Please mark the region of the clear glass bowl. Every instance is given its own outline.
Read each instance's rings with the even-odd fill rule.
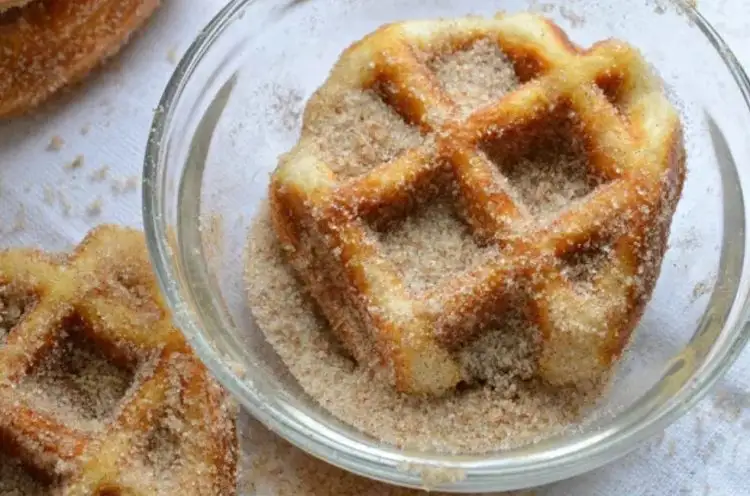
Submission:
[[[144,222],[154,266],[176,319],[201,358],[244,407],[275,432],[315,456],[356,473],[395,484],[419,487],[423,481],[405,466],[461,474],[460,480],[444,484],[441,489],[460,492],[518,489],[567,478],[612,461],[662,429],[691,407],[730,365],[748,338],[746,315],[749,282],[746,252],[747,209],[743,199],[750,181],[750,82],[732,53],[711,26],[692,8],[668,2],[623,2],[619,0],[536,1],[524,0],[457,2],[445,0],[233,0],[206,26],[177,68],[156,111],[145,163]],[[278,155],[294,145],[299,129],[299,113],[307,97],[320,85],[343,48],[383,23],[396,20],[494,13],[500,5],[507,11],[542,10],[566,29],[575,42],[586,45],[613,36],[636,45],[661,74],[684,119],[689,171],[659,281],[630,351],[619,368],[613,390],[586,428],[518,449],[479,456],[454,456],[401,450],[375,441],[329,415],[305,395],[259,332],[247,307],[241,270],[249,223],[263,198]]]

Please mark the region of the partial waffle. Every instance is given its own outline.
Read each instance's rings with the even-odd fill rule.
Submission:
[[[472,378],[459,362],[457,351],[520,310],[523,319],[537,331],[541,344],[537,374],[550,384],[589,387],[603,382],[626,346],[652,292],[661,267],[671,220],[683,187],[685,160],[681,125],[677,111],[664,96],[662,84],[636,49],[618,40],[601,41],[586,50],[573,44],[559,27],[541,16],[525,13],[498,17],[406,22],[385,25],[344,51],[324,84],[307,102],[300,142],[281,158],[269,188],[274,228],[290,262],[322,310],[336,336],[359,363],[383,374],[401,392],[438,395]],[[388,260],[372,229],[384,229],[441,196],[447,196],[478,243],[496,248],[495,254],[479,265],[446,277],[435,287],[419,292],[407,289],[401,272]],[[562,141],[585,156],[585,191],[556,211],[541,212],[533,197],[524,196],[513,178],[526,157],[544,155],[551,145]],[[486,102],[441,83],[433,62],[482,44],[498,49],[508,61],[519,86]],[[363,111],[355,120],[358,154],[344,153],[342,142],[326,142],[326,125],[339,119],[345,101],[370,98],[399,118],[401,127],[383,130]],[[476,80],[486,76],[470,73],[453,75]],[[369,168],[357,160],[381,162]]]
[[[92,231],[70,256],[53,257],[38,251],[21,249],[0,252],[0,466],[0,493],[80,495],[235,495],[236,441],[233,410],[226,396],[191,352],[163,304],[149,264],[141,232],[104,225]]]
[[[105,59],[115,54],[128,40],[132,33],[148,19],[158,6],[160,0],[32,0],[25,2],[0,0],[0,72],[0,117],[8,117],[26,113],[61,89],[82,79]]]

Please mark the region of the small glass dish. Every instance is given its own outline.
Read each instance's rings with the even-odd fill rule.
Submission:
[[[461,474],[436,488],[458,492],[511,490],[544,484],[588,471],[618,458],[671,423],[697,402],[731,364],[748,339],[747,304],[750,281],[746,256],[748,211],[743,198],[750,181],[750,81],[728,47],[702,16],[687,4],[666,1],[624,2],[613,0],[539,1],[529,0],[454,2],[447,0],[232,0],[202,31],[176,69],[155,115],[144,167],[144,222],[154,266],[178,325],[183,329],[199,356],[245,408],[275,432],[311,454],[350,471],[397,485],[422,487],[425,472]],[[610,393],[586,428],[523,447],[481,455],[448,456],[435,452],[406,451],[376,441],[329,415],[301,390],[257,328],[246,303],[242,266],[250,222],[267,193],[268,177],[280,155],[296,143],[304,101],[322,82],[343,48],[384,23],[400,20],[494,14],[498,6],[509,12],[538,10],[560,24],[575,42],[585,46],[611,36],[635,44],[664,80],[669,94],[683,116],[689,175],[673,222],[670,243],[657,287]]]

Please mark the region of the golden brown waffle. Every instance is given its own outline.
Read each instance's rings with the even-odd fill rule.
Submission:
[[[27,486],[20,489],[21,494],[102,495],[155,495],[164,494],[219,495],[235,494],[236,438],[232,409],[225,396],[191,352],[163,305],[148,259],[142,234],[134,230],[104,225],[92,231],[69,257],[52,257],[35,250],[11,250],[0,253],[0,457],[21,462]],[[4,486],[22,483],[0,478],[0,494]]]
[[[136,29],[146,21],[159,5],[159,0],[32,0],[28,2],[4,2],[0,0],[0,67],[0,118],[26,113],[65,86],[78,82],[105,59],[116,53]]]
[[[374,367],[403,392],[439,394],[471,378],[458,362],[456,351],[504,319],[508,312],[522,310],[523,318],[535,327],[542,341],[537,373],[550,384],[582,386],[601,383],[628,342],[652,292],[661,265],[672,216],[681,192],[685,171],[681,124],[676,110],[664,96],[660,81],[634,47],[616,40],[603,41],[586,50],[574,45],[556,25],[541,17],[526,13],[509,16],[395,23],[382,27],[347,49],[306,107],[301,140],[280,160],[270,188],[273,225],[288,257],[342,342],[359,363]],[[447,195],[478,242],[497,249],[484,263],[457,274],[448,274],[439,285],[419,294],[406,288],[401,272],[385,257],[374,230],[385,229],[439,197]],[[483,42],[503,52],[519,82],[518,88],[490,100],[463,106],[436,75],[433,61]],[[533,199],[521,195],[512,175],[526,157],[541,155],[561,142],[585,156],[586,191],[557,211],[540,213]],[[334,122],[353,93],[380,100],[407,130],[382,129],[364,112],[357,118],[359,155],[343,152],[343,143],[327,142],[322,122]],[[384,162],[358,174],[336,175],[332,160],[348,172],[357,170],[356,160],[364,156]]]

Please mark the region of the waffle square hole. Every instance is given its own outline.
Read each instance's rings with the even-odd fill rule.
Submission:
[[[460,217],[451,198],[441,196],[423,202],[399,218],[391,219],[388,223],[371,224],[383,257],[390,261],[400,272],[407,289],[416,296],[421,295],[442,281],[479,265],[494,254],[497,249],[479,244],[471,232],[469,227]]]
[[[480,38],[473,41],[466,46],[448,47],[447,51],[440,51],[427,60],[428,67],[434,73],[442,88],[458,107],[461,116],[465,117],[480,107],[498,101],[506,94],[517,88],[522,82],[513,61],[505,54],[494,40]]]
[[[508,181],[511,195],[517,203],[523,206],[529,215],[539,221],[546,221],[579,199],[589,194],[604,182],[602,177],[592,168],[586,148],[587,144],[576,115],[567,105],[559,104],[546,114],[515,127],[509,127],[485,139],[480,145],[480,149]]]
[[[377,84],[373,87],[360,90],[347,90],[334,96],[322,95],[314,97],[322,99],[316,103],[316,107],[322,107],[313,119],[308,119],[304,132],[312,138],[318,156],[338,175],[343,178],[357,177],[367,173],[379,164],[391,161],[407,150],[418,147],[424,143],[424,138],[418,127],[410,124],[399,112],[398,108],[388,104],[385,88]]]
[[[573,287],[576,292],[582,294],[588,294],[594,292],[594,283],[596,279],[607,267],[613,259],[614,255],[612,244],[609,240],[605,240],[595,245],[590,244],[582,246],[580,249],[573,251],[562,258],[562,265],[561,274]]]
[[[17,325],[34,306],[38,301],[38,297],[33,293],[22,289],[10,284],[4,285],[0,284],[0,347],[2,347],[13,328]]]
[[[97,430],[107,424],[134,380],[135,366],[112,346],[93,342],[86,323],[79,317],[75,315],[64,320],[61,324],[59,341],[51,346],[19,384],[19,391],[34,408],[53,416],[71,427],[84,431]]]

